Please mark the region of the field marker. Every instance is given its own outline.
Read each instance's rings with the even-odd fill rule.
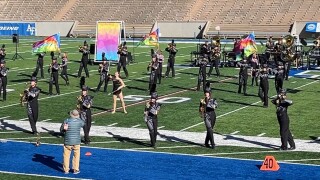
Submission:
[[[189,78],[192,79],[197,79],[195,77],[191,77],[193,78]]]
[[[117,123],[114,123],[112,124],[106,126],[109,127],[119,124]]]
[[[29,118],[21,118],[23,119],[19,119],[19,121],[27,120]]]
[[[173,79],[178,79],[182,77],[180,77],[176,77]]]
[[[138,124],[133,126],[130,128],[135,128],[140,126],[140,124]]]
[[[45,122],[53,120],[51,119],[47,119],[45,120],[41,121],[44,122]]]
[[[251,104],[247,106],[242,107],[229,112],[223,114],[216,117],[217,118],[219,118],[233,113],[249,107],[253,105],[255,105],[261,102],[262,101],[258,101],[256,102]],[[289,92],[293,90],[299,89],[303,87],[307,86],[311,84],[319,82],[319,80],[315,80],[317,81],[313,81],[304,85],[298,87],[288,91]],[[186,128],[180,130],[180,131],[184,131],[190,129],[199,125],[203,124],[203,122],[202,122],[195,124]],[[270,98],[277,96],[275,95]]]
[[[290,82],[292,83],[296,83],[298,81],[292,81],[294,82]]]
[[[6,116],[4,117],[0,117],[1,120],[4,119],[11,117],[12,116]]]
[[[166,126],[162,126],[158,127],[158,129],[161,129],[165,127]]]
[[[267,133],[262,133],[256,136],[260,137],[266,134]]]
[[[234,135],[240,132],[241,131],[236,131],[232,133],[229,134]]]
[[[9,69],[11,69],[12,70],[20,68],[18,67],[14,67]]]
[[[132,74],[136,74],[138,72],[132,72]]]

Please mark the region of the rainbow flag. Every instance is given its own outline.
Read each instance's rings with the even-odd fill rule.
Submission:
[[[35,53],[50,52],[55,51],[53,52],[60,51],[60,33],[59,33],[48,37],[40,41],[35,42],[32,47],[32,52]]]
[[[241,45],[240,49],[243,49],[244,51],[245,58],[246,57],[248,57],[253,54],[257,52],[257,47],[255,41],[255,37],[254,33],[249,34],[246,38],[245,38],[241,40]]]
[[[138,42],[137,46],[143,45],[148,46],[159,46],[159,28],[149,34],[143,37],[142,41]]]

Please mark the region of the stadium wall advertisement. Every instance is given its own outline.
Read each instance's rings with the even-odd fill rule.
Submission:
[[[34,36],[35,34],[35,23],[31,22],[27,23],[17,22],[0,22],[0,36],[12,36],[13,34],[17,34],[21,36]]]
[[[295,21],[293,24],[291,31],[291,35],[295,36],[299,36],[299,38],[312,39],[314,39],[320,36],[320,22],[304,21]]]
[[[76,23],[76,21],[40,21],[30,22],[26,21],[24,22],[4,21],[0,21],[0,36],[12,36],[13,34],[17,34],[20,36],[50,36],[59,32],[61,36],[68,36],[73,30]]]

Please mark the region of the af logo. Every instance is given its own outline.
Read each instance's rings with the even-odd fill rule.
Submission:
[[[30,32],[30,35],[34,35],[35,29],[35,27],[32,27],[29,23],[28,25],[27,32]]]

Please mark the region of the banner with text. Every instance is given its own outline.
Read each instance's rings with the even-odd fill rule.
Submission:
[[[35,23],[6,23],[0,22],[0,36],[12,36],[12,34],[17,34],[20,36],[34,36],[35,34]]]
[[[96,38],[95,57],[95,61],[97,62],[102,61],[102,55],[103,51],[105,54],[105,58],[109,61],[118,61],[119,59],[117,52],[118,52],[118,47],[121,42],[121,30],[122,22],[105,22],[99,21],[97,22],[96,33]]]
[[[306,23],[306,32],[320,32],[320,23],[314,22],[310,22]]]

